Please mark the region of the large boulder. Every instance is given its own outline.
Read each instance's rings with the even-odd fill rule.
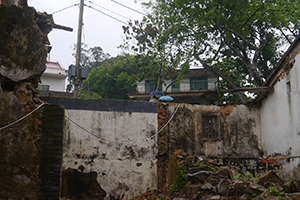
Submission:
[[[29,78],[36,75],[39,76],[44,72],[48,48],[45,44],[44,39],[45,35],[41,31],[35,20],[38,16],[34,9],[29,7],[9,6],[0,6],[0,75],[14,82],[18,82]]]
[[[0,129],[0,199],[40,199],[40,194],[41,182],[39,178],[39,169],[41,158],[42,141],[41,110],[37,111],[23,119],[21,118],[37,107],[41,102],[37,93],[37,89],[40,77],[44,71],[48,49],[47,34],[43,33],[36,21],[40,17],[34,8],[11,5],[12,6],[0,5]],[[10,124],[14,125],[8,126]]]

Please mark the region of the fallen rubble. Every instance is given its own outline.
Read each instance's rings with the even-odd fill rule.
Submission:
[[[242,171],[237,167],[227,166],[217,164],[212,160],[203,157],[196,162],[192,159],[190,155],[183,153],[180,150],[175,152],[170,161],[172,163],[176,165],[176,170],[173,172],[176,178],[171,185],[167,194],[163,194],[160,189],[153,191],[149,190],[140,196],[133,199],[136,200],[154,200],[159,199],[172,200],[192,200],[196,199],[211,200],[271,200],[288,199],[295,200],[300,199],[300,181],[292,180],[283,180],[272,170],[266,172],[262,174],[254,175],[247,171],[246,173]]]

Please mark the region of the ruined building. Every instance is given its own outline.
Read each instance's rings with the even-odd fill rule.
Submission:
[[[300,110],[298,103],[300,99],[300,62],[299,58],[300,38],[296,40],[284,56],[264,86],[270,89],[260,93],[250,105],[236,105],[224,106],[139,102],[134,101],[90,100],[46,97],[40,100],[37,89],[40,77],[45,69],[46,55],[49,50],[47,35],[55,25],[47,14],[37,13],[33,8],[16,6],[0,6],[0,170],[0,199],[56,199],[60,198],[71,199],[130,199],[150,189],[162,188],[167,191],[171,183],[168,177],[170,169],[170,156],[179,149],[194,156],[206,156],[218,162],[256,173],[260,173],[272,167],[277,170],[281,177],[300,179],[299,161],[300,151],[300,124],[299,120]]]

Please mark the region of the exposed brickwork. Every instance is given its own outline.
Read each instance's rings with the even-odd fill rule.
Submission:
[[[166,181],[168,164],[169,160],[168,149],[168,141],[167,128],[166,126],[158,135],[158,145],[157,166],[157,172],[158,188],[163,188],[164,192],[167,192],[167,188],[165,186]],[[168,104],[164,103],[158,103],[158,130],[159,130],[167,123],[168,119],[167,112],[167,108]]]
[[[40,172],[40,177],[42,184],[41,193],[42,191],[42,199],[52,200],[59,199],[60,191],[61,168],[62,156],[62,150],[63,146],[62,143],[63,137],[64,115],[64,108],[60,106],[56,105],[45,105],[44,109],[43,118],[43,144],[41,161]]]

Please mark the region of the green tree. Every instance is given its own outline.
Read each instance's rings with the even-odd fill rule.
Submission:
[[[178,76],[168,85],[167,85],[165,90],[177,81],[177,83],[187,74],[189,73],[189,55],[183,54],[180,48],[173,48],[174,44],[168,44],[168,36],[162,34],[165,28],[162,24],[151,24],[151,18],[145,18],[141,21],[129,22],[129,26],[123,26],[124,33],[126,36],[125,43],[121,47],[132,52],[136,55],[137,65],[139,69],[138,81],[141,81],[149,77],[153,78],[156,84],[156,91],[164,79],[169,80],[170,79],[169,75],[174,73],[175,71],[178,72]],[[179,72],[178,69],[182,69]]]
[[[152,11],[148,18],[148,25],[154,27],[164,27],[159,29],[160,38],[163,38],[160,45],[172,46],[172,52],[181,52],[181,58],[185,61],[189,61],[190,57],[194,62],[208,71],[216,74],[226,83],[227,87],[234,89],[246,85],[242,83],[256,87],[262,86],[281,55],[280,47],[285,44],[291,43],[299,32],[299,17],[300,0],[252,0],[248,1],[244,0],[174,0],[170,1],[162,0],[153,0],[143,4]],[[236,93],[244,104],[248,100],[243,93]],[[230,60],[230,66],[224,67]],[[135,46],[140,47],[140,43],[136,43]],[[239,69],[232,74],[234,68]],[[232,63],[238,64],[235,67]],[[155,41],[155,45],[160,44]],[[242,75],[243,80],[239,79]]]
[[[93,69],[90,73],[88,79],[83,82],[83,90],[79,93],[87,95],[86,94],[88,90],[92,93],[97,94],[103,98],[112,99],[129,99],[126,93],[132,92],[134,85],[136,81],[135,74],[136,76],[138,70],[135,66],[135,60],[134,56],[130,55],[125,55],[123,56],[119,56],[105,60],[101,65]]]
[[[88,49],[88,47],[87,45],[82,43],[81,52],[80,63],[80,67],[83,68],[88,68],[89,73],[93,68],[95,68],[101,65],[102,62],[107,59],[110,58],[110,54],[104,52],[102,48],[98,46],[93,47]],[[69,92],[71,92],[73,88],[73,82],[75,81],[69,78],[68,79],[69,83],[66,90]],[[73,48],[74,52],[76,52],[76,43]],[[76,58],[76,53],[71,54],[77,59]],[[93,97],[98,98],[100,98],[96,95]],[[85,94],[83,98],[87,98]]]
[[[81,46],[81,52],[80,63],[80,67],[84,68],[88,68],[90,72],[93,68],[94,68],[99,66],[103,61],[111,57],[109,53],[105,53],[101,47],[97,46],[89,48],[88,47],[86,44],[82,43]],[[76,52],[76,43],[73,48],[74,52]],[[76,53],[71,54],[77,59],[76,58]]]

